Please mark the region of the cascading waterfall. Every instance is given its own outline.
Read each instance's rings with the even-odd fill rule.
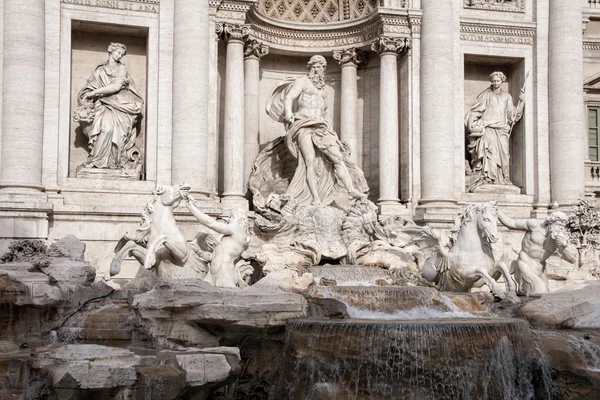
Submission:
[[[315,266],[310,268],[310,272],[314,275],[316,282],[320,282],[321,278],[335,280],[337,286],[372,286],[377,284],[377,281],[384,281],[389,283],[393,282],[390,276],[385,269],[371,267],[343,265],[341,266]]]
[[[333,287],[319,287],[318,290],[321,295],[341,301],[347,305],[349,316],[357,318],[380,319],[409,319],[432,318],[451,318],[464,317],[487,316],[488,314],[475,297],[468,294],[443,294],[434,288],[411,286],[337,286]]]
[[[544,382],[533,352],[528,324],[522,320],[458,319],[454,320],[372,321],[363,320],[321,321],[292,321],[287,325],[283,374],[279,387],[280,398],[310,400],[341,399],[357,400],[368,399],[471,399],[475,400],[496,399],[512,400],[519,399],[552,399],[551,386]]]

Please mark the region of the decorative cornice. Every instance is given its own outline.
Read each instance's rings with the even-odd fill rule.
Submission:
[[[358,66],[362,64],[366,64],[367,60],[367,54],[363,51],[356,48],[347,48],[349,49],[337,50],[333,51],[333,58],[338,61],[339,65],[342,66],[349,64],[356,66]]]
[[[584,40],[583,43],[583,50],[587,50],[596,51],[600,50],[600,40]]]
[[[251,7],[255,4],[255,0],[220,0],[218,6],[217,6],[220,11],[231,11],[245,13],[249,11]]]
[[[244,42],[247,38],[251,30],[249,25],[233,24],[225,22],[226,23],[217,23],[216,28],[216,32],[221,38],[227,42],[231,41],[235,41]]]
[[[249,39],[245,41],[244,54],[244,58],[254,58],[260,60],[261,58],[269,53],[269,47],[266,45],[254,39]]]
[[[61,4],[70,5],[104,8],[118,10],[153,13],[158,14],[160,10],[160,0],[132,0],[110,1],[84,0],[60,0]]]
[[[222,22],[243,23],[245,22],[247,13],[255,2],[254,0],[208,0],[209,6],[209,11],[210,15],[216,16],[217,20]]]
[[[533,45],[536,31],[535,26],[515,26],[505,25],[485,24],[466,22],[462,22],[460,29],[460,34],[461,40],[475,41],[480,42],[490,42],[512,44],[520,44]]]
[[[397,36],[411,36],[411,25],[409,20],[406,15],[392,15],[380,14],[380,18],[382,23],[382,33],[386,35]]]
[[[398,38],[383,36],[379,36],[376,41],[372,43],[371,47],[372,51],[376,52],[380,55],[389,54],[391,53],[396,54],[403,54],[407,52],[412,46],[412,42],[410,38]]]

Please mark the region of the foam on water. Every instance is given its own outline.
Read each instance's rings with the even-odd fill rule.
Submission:
[[[426,307],[419,307],[405,311],[399,311],[392,313],[387,313],[362,309],[349,306],[346,310],[351,318],[379,320],[408,320],[431,319],[469,318],[479,318],[479,316],[463,311],[458,311],[444,312],[437,309]]]

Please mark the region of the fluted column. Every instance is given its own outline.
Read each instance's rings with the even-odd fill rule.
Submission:
[[[209,7],[207,1],[187,0],[176,0],[175,5],[173,32],[174,37],[173,54],[173,125],[172,148],[172,183],[187,182],[191,185],[193,191],[208,194],[212,191],[207,178],[207,164],[208,132],[206,128],[208,123],[208,95],[209,91],[208,72],[208,56],[206,48],[209,42],[207,26],[209,19]]]
[[[443,206],[456,204],[455,135],[455,92],[453,75],[454,67],[454,32],[459,24],[458,16],[454,11],[453,0],[422,0],[423,13],[421,31],[421,83],[420,87],[421,103],[421,195],[420,204]]]
[[[223,204],[229,207],[242,207],[247,203],[244,197],[244,142],[245,138],[244,131],[244,90],[244,42],[250,32],[250,27],[246,25],[239,25],[224,23],[222,27],[222,35],[227,44],[226,59],[225,94],[224,116],[223,171],[224,182],[223,186],[224,190],[222,200]]]
[[[1,192],[5,194],[14,193],[39,193],[43,190],[42,181],[42,158],[45,70],[45,0],[4,0],[3,25],[3,54],[2,99],[2,135],[0,181]]]
[[[557,201],[562,208],[573,204],[584,195],[584,170],[585,150],[583,95],[583,51],[580,44],[582,40],[582,9],[581,2],[569,0],[553,0],[548,3],[550,8],[549,21],[549,81],[550,137],[551,196],[553,201]]]
[[[246,41],[244,51],[244,67],[245,71],[244,94],[245,143],[244,162],[244,183],[246,183],[251,171],[254,162],[259,152],[260,114],[261,116],[260,103],[260,59],[269,53],[269,47],[253,39]]]
[[[380,95],[379,136],[379,186],[380,196],[378,202],[381,208],[387,204],[399,204],[399,129],[397,59],[399,55],[408,50],[410,43],[408,39],[400,38],[380,37],[372,46],[372,50],[378,53],[380,57]]]
[[[333,51],[333,56],[338,62],[341,68],[341,113],[340,138],[349,146],[351,153],[349,158],[353,163],[358,164],[358,151],[359,145],[357,131],[357,104],[358,98],[357,69],[359,65],[366,63],[366,57],[365,53],[355,48]]]

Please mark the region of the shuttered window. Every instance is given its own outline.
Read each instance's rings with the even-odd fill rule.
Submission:
[[[588,155],[590,161],[599,161],[599,141],[600,119],[600,106],[593,107],[589,106],[588,109]]]

